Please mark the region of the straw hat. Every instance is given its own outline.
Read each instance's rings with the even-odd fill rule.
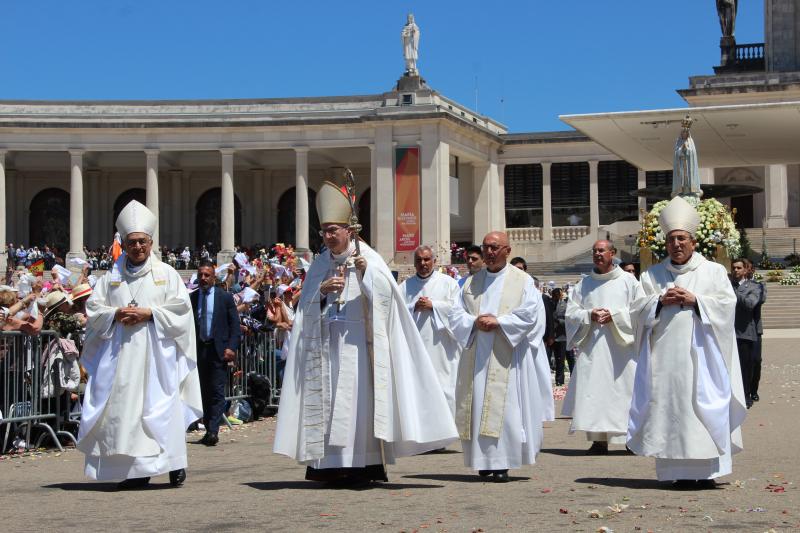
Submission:
[[[62,304],[67,303],[71,304],[72,302],[71,298],[66,294],[60,291],[53,291],[46,295],[46,306],[44,314],[44,319],[46,319],[58,309]]]

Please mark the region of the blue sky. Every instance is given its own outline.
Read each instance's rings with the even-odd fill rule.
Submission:
[[[508,125],[512,132],[568,129],[557,115],[686,106],[674,89],[687,87],[689,75],[708,74],[719,61],[719,28],[714,1],[708,0],[402,1],[373,1],[136,0],[5,0],[0,35],[0,99],[177,99],[278,97],[368,94],[389,90],[404,69],[399,35],[407,12],[413,12],[421,29],[419,69],[431,86],[447,96],[474,108],[477,94],[478,110]],[[763,42],[763,1],[741,1],[736,35],[739,43]]]

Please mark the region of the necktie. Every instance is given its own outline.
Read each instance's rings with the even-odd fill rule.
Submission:
[[[207,311],[208,289],[202,289],[201,293],[202,297],[201,312],[200,320],[201,336],[200,334],[201,340],[205,341],[208,339],[207,326]]]

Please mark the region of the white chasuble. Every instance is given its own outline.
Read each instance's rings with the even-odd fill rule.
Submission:
[[[382,463],[381,442],[385,461],[393,464],[395,457],[412,455],[443,447],[457,438],[454,422],[426,349],[391,273],[380,255],[361,242],[361,252],[368,264],[362,278],[348,259],[353,250],[334,257],[328,252],[320,255],[309,268],[295,316],[280,401],[274,447],[274,451],[317,469],[368,466]],[[346,282],[341,295],[320,293],[319,286],[326,279],[338,274],[343,268]]]
[[[126,264],[126,255],[122,254],[109,274],[101,277],[87,303],[87,334],[80,362],[90,375],[83,401],[78,447],[86,456],[86,475],[97,480],[113,480],[161,475],[187,466],[185,432],[188,425],[202,416],[202,406],[196,360],[194,323],[189,295],[178,273],[152,255],[141,268],[130,270]],[[118,308],[127,306],[134,299],[140,307],[152,309],[152,321],[126,327],[114,320]]]
[[[446,398],[452,414],[455,415],[455,391],[458,363],[461,349],[451,334],[448,316],[459,295],[460,289],[457,282],[453,278],[438,272],[434,272],[425,279],[415,275],[405,280],[400,286],[400,290],[404,297],[408,309],[418,329]],[[416,302],[423,296],[431,299],[433,310],[415,310]]]
[[[465,465],[477,470],[502,470],[534,463],[542,442],[544,412],[535,359],[542,343],[533,344],[530,339],[542,316],[542,298],[531,277],[514,267],[508,265],[497,273],[482,271],[468,279],[450,315],[451,328],[463,350],[459,367],[456,417],[462,441]],[[478,314],[491,314],[496,316],[500,325],[498,329],[488,332],[478,330],[474,325]]]
[[[642,286],[646,296],[636,303],[637,311],[639,354],[628,431],[628,446],[638,455],[655,457],[658,480],[693,479],[709,479],[730,473],[732,469],[731,455],[742,450],[741,428],[746,412],[741,374],[734,330],[734,319],[736,299],[725,269],[695,253],[685,265],[674,265],[667,259],[642,274]],[[697,297],[697,307],[659,306],[658,298],[671,286],[686,288]]]
[[[566,325],[567,349],[577,348],[578,353],[561,414],[572,417],[570,432],[585,431],[589,440],[607,441],[616,444],[625,444],[636,366],[635,328],[632,320],[631,311],[635,301],[644,296],[640,283],[634,277],[616,266],[605,275],[594,272],[580,281],[570,293],[565,317]],[[611,322],[602,325],[591,320],[592,309],[607,308],[611,314]]]

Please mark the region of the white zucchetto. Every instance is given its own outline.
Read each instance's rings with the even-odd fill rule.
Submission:
[[[157,217],[146,206],[135,200],[131,200],[123,209],[120,213],[116,221],[116,227],[123,239],[132,233],[144,233],[151,237],[153,236],[157,226]]]
[[[671,232],[677,230],[682,230],[687,232],[694,236],[700,223],[700,217],[695,208],[680,196],[675,196],[661,212],[659,216],[659,222],[661,229],[665,236]]]

